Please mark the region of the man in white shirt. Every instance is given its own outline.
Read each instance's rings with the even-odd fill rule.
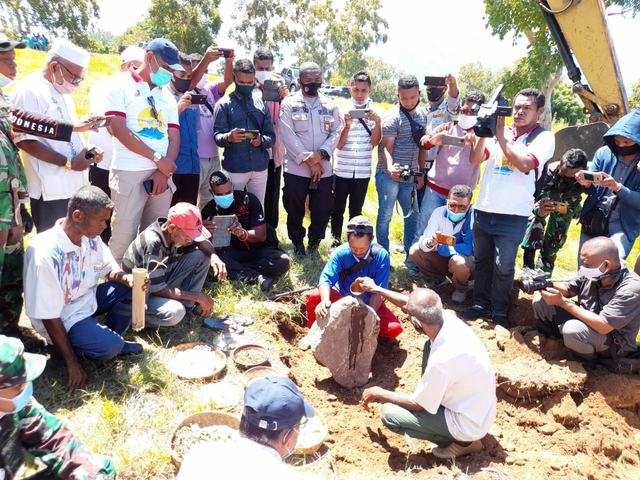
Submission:
[[[214,478],[227,478],[277,480],[296,477],[281,462],[295,451],[301,426],[306,419],[314,417],[314,410],[310,403],[304,399],[295,384],[286,377],[269,377],[252,382],[244,394],[244,408],[239,428],[240,438],[229,443],[200,443],[191,448],[185,457],[176,480],[204,480]]]
[[[423,375],[413,394],[409,395],[389,391],[376,386],[363,391],[362,401],[366,409],[375,400],[385,401],[380,413],[381,421],[393,432],[431,441],[438,445],[431,450],[437,458],[446,459],[469,454],[483,449],[481,439],[485,436],[496,418],[497,411],[494,373],[487,350],[469,326],[448,312],[443,312],[441,298],[430,289],[415,289],[405,301],[410,318],[417,331],[429,337],[424,347],[422,367]],[[364,288],[378,293],[395,303],[401,305],[403,295],[373,286]]]
[[[84,157],[88,150],[81,135],[75,131],[68,143],[22,133],[16,134],[14,143],[25,152],[24,159],[33,219],[37,231],[42,232],[52,227],[58,219],[66,216],[68,200],[79,188],[88,184],[88,169],[92,163],[102,161],[102,153],[88,159]],[[20,107],[73,123],[77,123],[77,113],[71,95],[85,78],[90,59],[90,53],[65,40],[59,40],[54,44],[47,57],[44,67],[17,83],[10,96],[12,103]]]

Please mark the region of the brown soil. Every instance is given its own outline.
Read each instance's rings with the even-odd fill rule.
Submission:
[[[589,370],[584,390],[578,393],[557,392],[550,396],[536,399],[515,400],[498,388],[498,415],[494,426],[483,440],[484,450],[474,455],[457,459],[455,463],[439,461],[431,454],[428,442],[413,439],[410,446],[406,439],[387,430],[378,418],[379,403],[368,412],[359,403],[363,389],[373,385],[408,394],[412,392],[420,377],[421,359],[425,337],[418,335],[406,320],[406,315],[396,308],[395,312],[403,322],[405,330],[397,340],[380,339],[369,382],[363,388],[345,389],[335,382],[327,369],[317,363],[311,351],[299,351],[297,342],[306,332],[305,321],[282,323],[270,318],[261,328],[264,333],[285,341],[278,344],[279,352],[272,351],[272,359],[277,356],[290,370],[289,374],[316,409],[322,412],[328,422],[329,434],[319,454],[330,454],[333,469],[342,477],[359,478],[386,478],[410,474],[410,478],[455,477],[463,473],[473,479],[508,478],[585,478],[590,479],[639,478],[640,454],[635,436],[640,432],[640,377],[633,375],[618,376],[601,369]],[[502,350],[498,347],[493,324],[478,319],[470,325],[487,347],[494,365],[509,361],[523,353],[515,349]],[[529,334],[524,336],[526,353],[550,360],[562,360],[570,355],[560,342]],[[531,329],[530,297],[514,292],[514,304],[510,316],[521,333]],[[450,299],[450,286],[439,290],[446,305]]]

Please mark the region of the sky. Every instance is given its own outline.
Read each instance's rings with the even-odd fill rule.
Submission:
[[[432,75],[457,74],[461,65],[478,60],[485,66],[495,71],[509,65],[526,54],[526,40],[521,40],[514,46],[512,37],[501,41],[485,27],[483,2],[479,0],[449,0],[445,2],[411,0],[411,10],[398,8],[399,0],[382,0],[383,7],[381,15],[387,19],[389,23],[387,43],[371,47],[367,54],[381,59],[399,69],[417,76]],[[609,17],[609,24],[626,88],[640,79],[640,64],[637,53],[637,41],[640,28],[640,16],[634,19],[615,15]],[[145,15],[152,0],[98,0],[102,12],[98,26],[117,35],[122,34],[127,28]],[[222,0],[220,8],[223,24],[217,39],[217,45],[233,48],[238,46],[226,36],[232,25],[230,17],[235,0]],[[123,21],[122,12],[127,12],[126,18],[131,22]],[[292,60],[285,57],[285,64]],[[421,19],[413,24],[409,23],[416,19]]]

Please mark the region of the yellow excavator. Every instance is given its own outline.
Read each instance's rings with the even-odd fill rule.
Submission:
[[[568,127],[556,132],[556,152],[551,161],[559,160],[563,153],[571,147],[580,147],[592,158],[595,152],[602,144],[602,136],[610,126],[629,111],[629,105],[608,24],[603,0],[536,0],[567,69],[568,77],[573,83],[572,89],[580,98],[584,105],[584,112],[589,116],[589,124],[584,126]],[[586,77],[587,84],[583,83],[582,74]]]

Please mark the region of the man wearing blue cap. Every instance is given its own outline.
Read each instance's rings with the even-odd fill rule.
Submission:
[[[281,479],[295,476],[280,463],[295,450],[301,426],[306,419],[314,417],[314,410],[310,403],[304,399],[295,384],[286,377],[268,377],[253,382],[246,390],[244,398],[244,408],[239,429],[240,438],[230,444],[210,443],[200,443],[188,451],[176,480],[192,480],[212,478],[214,470],[216,478],[224,478],[227,473],[237,478]]]
[[[138,230],[143,231],[159,217],[166,217],[175,187],[171,177],[176,170],[175,160],[178,154],[180,142],[178,106],[175,99],[169,90],[162,87],[169,85],[175,71],[185,72],[179,61],[177,48],[168,40],[160,38],[152,41],[147,45],[143,61],[139,69],[133,69],[117,78],[106,93],[105,107],[106,115],[115,115],[111,127],[114,145],[110,177],[111,196],[115,204],[112,227],[112,236],[109,246],[116,261],[120,264],[127,248],[136,237]]]

